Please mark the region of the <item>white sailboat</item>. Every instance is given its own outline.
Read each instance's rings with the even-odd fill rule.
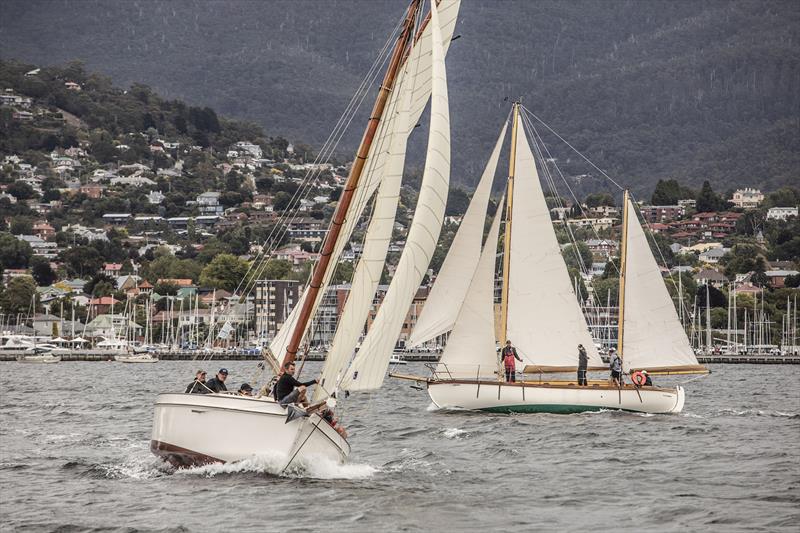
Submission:
[[[501,215],[498,211],[478,262],[471,265],[461,264],[462,273],[472,272],[444,352],[431,377],[395,376],[425,382],[432,401],[440,408],[472,409],[503,412],[544,412],[567,413],[606,409],[617,409],[654,413],[680,413],[686,397],[682,387],[616,386],[605,380],[590,380],[587,386],[578,386],[577,380],[551,378],[547,375],[577,371],[577,344],[585,346],[589,359],[589,370],[605,370],[578,302],[552,226],[533,155],[520,120],[520,105],[514,104],[505,221],[502,277],[503,283],[499,321],[495,329],[494,299],[495,259]],[[618,347],[625,373],[646,370],[652,374],[708,372],[696,360],[641,227],[626,192],[621,266]],[[495,341],[511,340],[525,363],[524,373],[535,378],[512,383],[502,382]]]
[[[276,374],[280,365],[273,355],[282,356],[283,362],[294,361],[329,284],[338,260],[363,212],[374,197],[363,253],[357,265],[348,299],[313,395],[314,403],[335,406],[337,391],[371,390],[381,386],[405,315],[433,254],[442,223],[449,184],[449,110],[444,59],[455,25],[461,0],[431,2],[429,14],[423,20],[420,0],[413,0],[398,30],[394,48],[387,47],[391,57],[356,158],[340,198],[309,283],[297,305],[273,341],[265,358]],[[256,398],[225,394],[160,394],[156,401],[150,450],[178,466],[241,460],[262,454],[285,456],[287,465],[319,456],[342,462],[350,452],[349,442],[316,412],[295,418],[267,394],[265,386]],[[356,354],[356,348],[383,271],[397,208],[408,138],[430,98],[431,116],[425,166],[419,198],[405,246],[387,294],[369,332]]]

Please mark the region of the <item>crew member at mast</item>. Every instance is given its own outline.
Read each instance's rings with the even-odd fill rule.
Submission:
[[[609,366],[611,374],[611,379],[613,384],[617,386],[621,386],[623,384],[622,379],[622,362],[615,349],[611,347],[610,352],[610,361]]]
[[[578,344],[578,360],[577,377],[579,386],[587,386],[587,379],[588,357],[586,350],[582,344]]]
[[[507,340],[506,345],[501,352],[501,356],[505,371],[505,378],[506,382],[515,382],[515,359],[521,362],[523,361],[518,355],[516,349],[512,344],[510,340]]]
[[[294,378],[296,367],[294,362],[290,361],[284,364],[284,371],[278,380],[274,388],[274,398],[282,407],[292,403],[307,405],[306,394],[306,387],[317,383],[317,380],[311,380],[307,382],[300,382]]]

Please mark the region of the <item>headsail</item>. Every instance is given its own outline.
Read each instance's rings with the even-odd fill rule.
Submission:
[[[407,241],[399,262],[392,282],[369,332],[341,384],[342,388],[350,390],[367,390],[379,387],[384,379],[392,351],[413,298],[426,272],[440,233],[449,186],[450,168],[450,125],[446,75],[441,34],[436,6],[434,1],[431,5],[431,24],[433,40],[432,55],[432,86],[430,127],[424,172],[419,197]]]
[[[478,263],[481,253],[481,245],[489,197],[507,127],[507,121],[502,130],[450,248],[409,340],[407,346],[414,347],[445,333],[452,328],[465,297],[472,276]]]
[[[477,266],[471,279],[463,302],[460,308],[447,344],[436,370],[443,376],[455,378],[493,378],[496,370],[498,356],[496,350],[494,307],[495,264],[496,259],[503,200],[501,199]]]
[[[590,366],[599,366],[603,364],[597,352],[576,296],[559,246],[539,179],[534,158],[523,127],[519,127],[516,148],[516,175],[512,208],[513,227],[511,237],[507,337],[516,347],[526,364],[547,367],[573,367],[577,365],[577,344],[583,344],[588,353]]]
[[[406,152],[409,108],[414,80],[413,76],[404,76],[401,84],[396,86],[395,92],[403,96],[398,103],[398,109],[390,110],[394,114],[393,121],[395,125],[385,174],[379,188],[372,215],[365,239],[363,252],[353,277],[350,291],[340,319],[314,395],[315,402],[331,392],[337,378],[344,369],[353,352],[361,334],[383,271],[389,244],[391,240],[399,197]],[[414,69],[418,63],[413,55],[405,67],[406,72]]]
[[[636,215],[633,203],[628,199],[627,208],[627,239],[625,259],[624,330],[623,344],[620,349],[625,370],[649,368],[682,367],[695,367],[699,370],[705,370],[698,362],[680,321],[642,227]]]

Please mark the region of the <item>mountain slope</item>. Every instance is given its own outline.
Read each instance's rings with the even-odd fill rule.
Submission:
[[[447,60],[452,111],[455,180],[470,185],[475,182],[508,107],[507,99],[522,97],[524,104],[606,171],[640,192],[649,192],[659,178],[680,178],[695,186],[707,178],[720,190],[744,184],[771,188],[797,180],[800,117],[800,6],[797,2],[612,0],[464,2],[456,31],[462,38],[454,42]],[[57,63],[77,58],[111,75],[118,83],[147,82],[163,94],[214,107],[225,114],[259,122],[271,131],[317,144],[322,143],[405,7],[405,1],[351,2],[241,2],[159,1],[114,3],[67,0],[61,1],[6,1],[0,28],[1,56],[42,63]],[[543,136],[564,170],[576,175],[591,171],[542,130]],[[361,133],[355,126],[343,142],[343,150],[352,151]],[[601,180],[582,180],[583,190],[605,187]],[[412,144],[417,148],[425,142],[419,134]]]

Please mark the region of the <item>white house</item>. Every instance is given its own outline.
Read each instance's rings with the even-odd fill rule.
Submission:
[[[784,221],[790,217],[798,217],[798,207],[773,207],[768,210],[766,217],[767,219],[776,220],[780,220]]]

